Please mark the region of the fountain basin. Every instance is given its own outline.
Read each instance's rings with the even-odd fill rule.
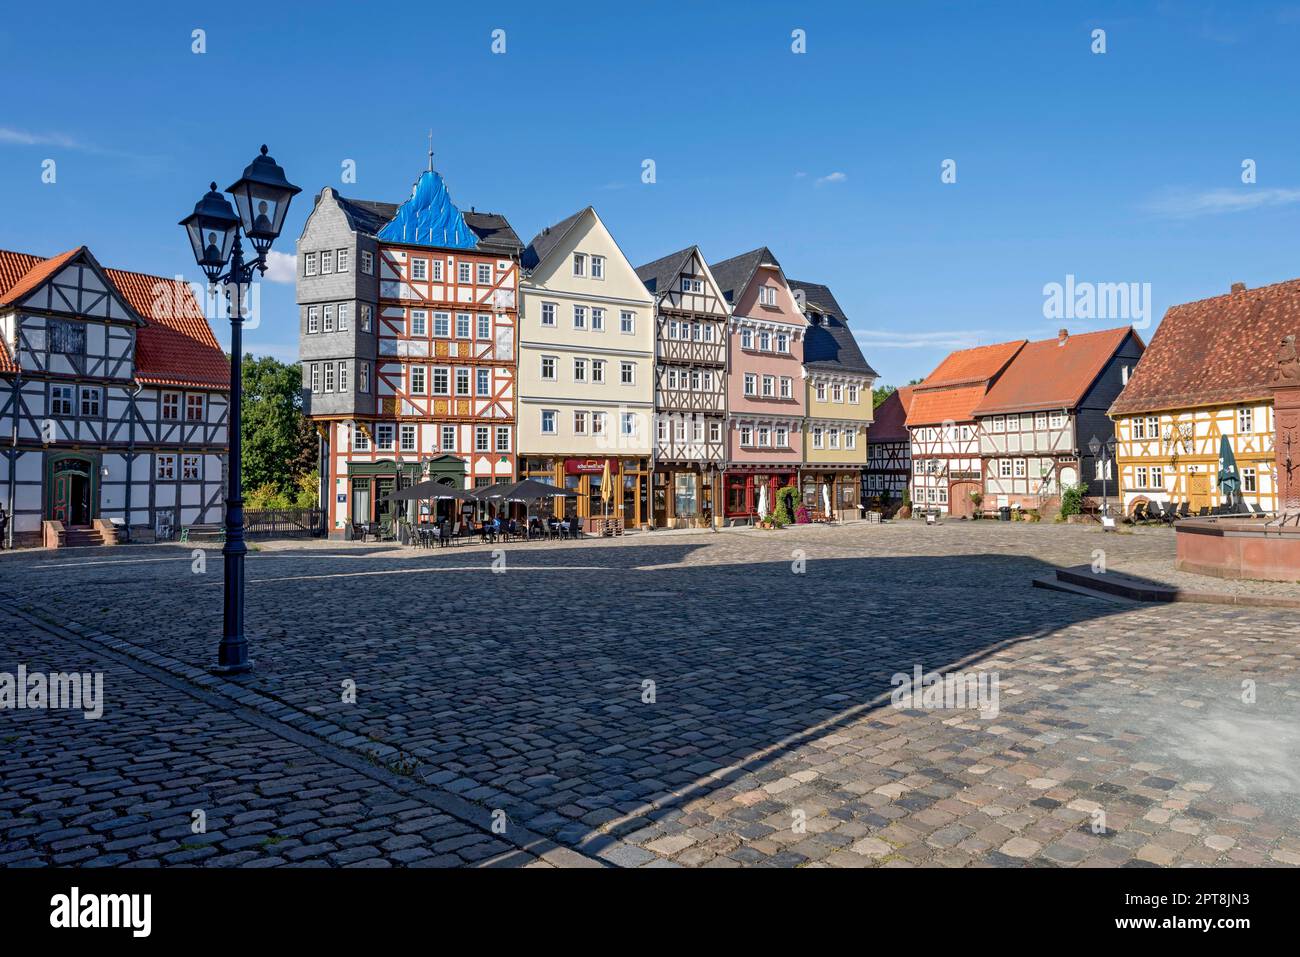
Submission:
[[[1175,524],[1176,542],[1176,568],[1182,571],[1224,578],[1293,582],[1300,581],[1300,528],[1295,524],[1268,527],[1264,518],[1207,517],[1180,520]]]

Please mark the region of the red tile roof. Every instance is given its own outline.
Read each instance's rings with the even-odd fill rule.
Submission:
[[[1025,344],[1027,340],[1022,340],[976,347],[952,352],[940,364],[916,389],[926,389],[939,386],[966,385],[987,381],[998,374]]]
[[[905,441],[909,439],[906,423],[907,412],[911,402],[913,391],[913,386],[903,386],[891,393],[875,412],[873,421],[868,430],[868,442]]]
[[[986,386],[982,382],[974,385],[946,387],[915,391],[906,421],[908,426],[937,425],[947,422],[973,422],[972,410],[984,396]]]
[[[1109,411],[1113,415],[1255,401],[1271,398],[1279,346],[1284,335],[1300,334],[1300,278],[1280,283],[1174,306],[1166,313],[1129,382]]]
[[[126,301],[146,323],[137,332],[135,376],[138,381],[153,384],[229,389],[229,362],[218,344],[189,285],[181,281],[119,270],[105,269],[106,275]],[[79,247],[51,259],[15,252],[0,250],[0,305],[10,304],[37,286],[86,247]],[[4,344],[0,342],[0,371],[14,372],[18,371]]]
[[[136,379],[142,382],[165,385],[196,385],[226,389],[230,386],[229,360],[218,344],[189,283],[177,280],[107,268],[106,273],[131,306],[147,323],[137,334]]]
[[[906,418],[906,424],[910,427],[941,424],[948,421],[959,422],[973,421],[973,409],[982,401],[991,380],[997,376],[1027,343],[1023,340],[977,347],[953,352],[922,382],[914,387],[913,397]]]
[[[78,247],[48,259],[43,260],[38,257],[16,254],[26,261],[26,270],[12,285],[0,291],[0,305],[9,305],[36,288],[70,260],[82,252],[85,247]]]
[[[1004,413],[1075,408],[1133,329],[1126,326],[1107,330],[1069,335],[1063,341],[1058,337],[1029,343],[1022,348],[973,411],[976,416]]]

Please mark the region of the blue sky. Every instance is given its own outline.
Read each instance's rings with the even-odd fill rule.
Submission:
[[[459,205],[504,212],[523,238],[588,203],[595,205],[634,265],[697,242],[713,262],[767,244],[793,278],[828,283],[844,307],[870,361],[890,384],[924,376],[952,347],[1053,334],[1060,323],[1044,316],[1044,285],[1051,282],[1150,283],[1155,320],[1174,303],[1300,276],[1300,159],[1295,106],[1300,100],[1300,3],[821,3],[453,4],[267,3],[260,4],[134,3],[23,4],[0,24],[7,93],[0,107],[0,247],[49,254],[84,243],[108,266],[198,278],[178,221],[212,180],[231,183],[264,141],[303,192],[277,248],[289,253],[316,191],[329,184],[355,197],[401,201],[425,163],[426,131],[433,127],[437,165]],[[263,294],[264,320],[245,337],[250,352],[297,357],[292,284],[268,283]],[[356,160],[357,184],[340,184],[341,163]],[[506,30],[506,54],[491,52],[491,31]],[[190,52],[194,29],[206,30],[207,53]],[[1073,332],[1122,323],[1070,319]],[[44,159],[56,160],[57,182],[41,183]],[[794,29],[806,30],[806,54],[791,52]],[[1106,30],[1106,53],[1091,53],[1094,29]],[[940,182],[945,159],[956,160],[957,182]],[[656,183],[640,182],[646,158],[656,161]],[[1241,182],[1245,159],[1255,160],[1257,182]]]

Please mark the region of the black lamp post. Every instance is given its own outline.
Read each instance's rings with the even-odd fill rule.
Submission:
[[[234,197],[238,215],[213,182],[190,216],[179,222],[186,229],[197,263],[212,285],[219,282],[227,286],[231,325],[231,392],[229,426],[229,456],[224,563],[224,601],[223,630],[216,671],[223,674],[240,674],[253,668],[244,631],[244,564],[245,552],[242,487],[242,333],[244,288],[252,283],[255,272],[266,273],[266,254],[280,233],[292,197],[302,190],[286,181],[283,170],[268,154],[264,144],[259,155],[247,166],[241,178],[226,190]],[[245,263],[239,235],[240,227],[258,255]]]
[[[1102,513],[1103,517],[1108,515],[1107,481],[1110,465],[1115,447],[1115,440],[1112,435],[1103,443],[1094,435],[1089,442],[1089,448],[1095,461],[1102,464],[1101,473],[1103,488],[1103,498]],[[1104,457],[1100,454],[1104,452]]]

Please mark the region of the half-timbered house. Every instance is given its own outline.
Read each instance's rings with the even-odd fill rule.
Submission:
[[[375,301],[373,332],[348,333],[333,352],[335,363],[304,361],[304,377],[313,417],[321,421],[329,437],[327,486],[333,498],[333,534],[344,535],[350,524],[391,518],[393,506],[383,501],[390,492],[429,477],[466,489],[515,478],[515,373],[519,240],[503,215],[456,208],[439,174],[430,168],[415,182],[410,200],[394,208],[391,220],[378,224],[389,208],[381,203],[346,199],[341,208],[348,229],[357,233],[357,284],[337,291],[344,300],[355,290],[359,315],[369,304],[369,244],[374,241]],[[302,276],[299,281],[301,306],[307,309],[301,341],[310,341],[311,310],[316,295]],[[373,335],[373,375],[369,362]]]
[[[51,258],[0,250],[0,425],[6,437],[0,461],[0,494],[10,517],[9,544],[53,546],[147,539],[192,524],[220,522],[223,518],[230,368],[190,287],[181,281],[102,267],[84,246]]]
[[[862,495],[865,501],[884,507],[901,500],[909,485],[911,474],[911,441],[906,425],[907,412],[910,405],[913,386],[903,386],[891,393],[874,412],[874,417],[868,433],[868,459],[863,481]]]
[[[1300,279],[1252,289],[1236,283],[1230,293],[1172,307],[1164,317],[1130,379],[1108,411],[1116,427],[1118,469],[1125,511],[1131,514],[1140,504],[1155,502],[1164,507],[1185,506],[1192,513],[1226,504],[1218,480],[1223,439],[1229,440],[1240,480],[1239,499],[1252,509],[1276,511],[1278,490],[1273,393],[1278,348],[1284,336],[1300,334]]]
[[[868,430],[873,418],[872,389],[878,375],[865,359],[849,327],[848,320],[830,289],[822,284],[790,280],[790,286],[802,306],[808,325],[805,332],[803,364],[806,410],[804,425],[804,460],[800,478],[803,503],[813,515],[842,520],[859,518],[860,490],[868,453]]]
[[[1030,342],[1022,348],[973,411],[977,421],[985,507],[1049,508],[1059,503],[1062,490],[1082,482],[1088,486],[1085,494],[1100,500],[1104,494],[1118,495],[1113,473],[1104,477],[1089,447],[1093,438],[1104,443],[1113,437],[1113,424],[1105,415],[1143,355],[1144,343],[1132,327],[1124,327],[1072,335],[1064,328],[1052,339]]]
[[[655,299],[654,466],[652,516],[655,527],[684,527],[722,523],[722,470],[726,460],[726,397],[727,321],[731,311],[698,246],[691,246],[639,267],[636,272]]]
[[[709,267],[733,312],[728,325],[728,460],[724,480],[724,516],[729,523],[750,522],[759,517],[765,502],[769,511],[775,507],[775,493],[783,486],[796,485],[803,460],[803,423],[806,410],[806,394],[803,384],[804,335],[808,324],[777,259],[766,246],[715,264]]]
[[[963,517],[973,514],[975,506],[970,494],[982,491],[982,468],[976,422],[973,411],[1026,342],[1017,341],[953,351],[922,383],[915,386],[906,421],[911,438],[912,480],[912,501],[917,511],[937,511]]]
[[[522,255],[518,385],[518,448],[521,475],[567,487],[576,493],[577,516],[619,518],[628,529],[649,525],[654,363],[653,300],[594,208],[589,206],[536,234]],[[607,467],[612,490],[602,488]]]

